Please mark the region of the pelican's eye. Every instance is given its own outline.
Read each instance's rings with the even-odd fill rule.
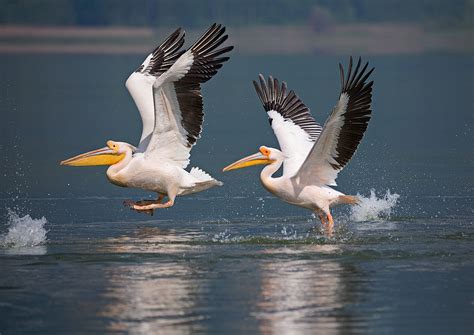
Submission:
[[[111,141],[108,141],[107,144],[107,146],[111,149],[116,152],[118,152],[119,147],[118,146],[117,144]]]
[[[269,157],[271,152],[270,151],[268,148],[264,147],[260,147],[260,152],[264,155],[268,157]]]

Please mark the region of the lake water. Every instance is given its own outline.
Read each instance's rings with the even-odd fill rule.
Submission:
[[[0,55],[1,164],[0,189],[0,334],[37,333],[57,334],[76,333],[186,334],[191,333],[331,334],[348,333],[401,334],[471,334],[474,330],[474,255],[473,92],[474,60],[470,55],[365,56],[376,69],[372,121],[357,154],[338,178],[339,191],[365,196],[363,205],[353,213],[347,206],[335,210],[336,231],[332,238],[321,233],[319,222],[308,211],[283,203],[266,192],[258,181],[259,167],[222,174],[221,169],[230,162],[257,151],[260,145],[278,146],[251,84],[260,71],[288,82],[322,124],[336,101],[339,90],[338,62],[348,63],[345,56],[243,56],[236,53],[216,77],[203,87],[206,117],[203,135],[192,152],[192,163],[224,182],[224,186],[179,199],[173,208],[157,211],[152,218],[123,208],[122,200],[145,198],[154,194],[112,186],[105,178],[105,167],[69,168],[57,165],[60,160],[102,146],[110,139],[136,143],[141,131],[139,116],[123,82],[141,61],[142,56]]]

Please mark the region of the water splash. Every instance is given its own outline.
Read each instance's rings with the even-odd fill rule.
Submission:
[[[256,209],[257,213],[256,212],[255,217],[260,218],[264,218],[265,216],[265,199],[262,197],[258,197],[257,200],[257,204],[258,204]]]
[[[298,237],[297,230],[295,229],[295,225],[290,225],[292,226],[283,226],[281,230],[281,234],[283,235],[283,238],[290,239],[297,239]]]
[[[232,237],[232,235],[227,229],[223,232],[217,233],[211,238],[212,242],[217,243],[232,243],[239,242],[243,240],[243,237],[239,236]]]
[[[269,233],[264,233],[258,234],[250,233],[246,235],[237,235],[228,229],[213,235],[210,240],[215,243],[220,243],[224,244],[231,243],[246,243],[250,244],[273,243],[281,243],[285,242],[296,243],[314,243],[315,241],[311,232],[304,229],[299,233],[294,225],[290,225],[288,226],[283,226],[279,228],[275,225],[276,231]]]
[[[391,215],[393,210],[397,203],[400,195],[395,193],[392,194],[388,189],[385,194],[385,195],[379,198],[377,197],[374,189],[371,189],[369,197],[365,197],[359,194],[356,194],[360,200],[360,204],[357,206],[352,206],[351,208],[350,219],[357,222],[374,220],[381,221],[379,220],[389,219]]]
[[[0,247],[9,248],[22,248],[33,247],[45,244],[47,237],[47,231],[44,226],[47,222],[46,218],[34,219],[30,217],[30,215],[21,216],[9,208],[7,213],[8,219],[7,223],[8,227],[8,231],[4,235],[0,235]]]

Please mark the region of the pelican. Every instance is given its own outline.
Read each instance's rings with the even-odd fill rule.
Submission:
[[[132,209],[152,215],[154,209],[172,207],[176,197],[202,191],[223,184],[198,167],[193,167],[189,172],[185,170],[189,163],[190,152],[201,134],[203,118],[203,104],[201,92],[201,84],[211,79],[229,58],[221,56],[232,50],[234,46],[220,47],[227,39],[229,35],[224,35],[225,27],[214,23],[188,50],[181,50],[184,43],[184,31],[180,28],[175,31],[160,45],[153,50],[135,72],[130,75],[125,84],[140,113],[143,125],[140,141],[137,148],[129,143],[108,140],[106,147],[85,153],[63,161],[60,165],[76,166],[108,165],[106,176],[110,182],[118,186],[137,188],[158,193],[157,200],[129,201],[123,202]]]
[[[360,57],[355,68],[351,56],[347,76],[345,76],[343,66],[339,64],[341,83],[339,99],[323,127],[312,117],[309,109],[293,91],[287,92],[287,84],[282,82],[281,87],[278,80],[270,76],[267,83],[263,76],[259,74],[259,83],[253,81],[258,96],[268,116],[270,124],[277,138],[281,150],[264,146],[259,147],[259,152],[239,160],[224,168],[223,172],[261,164],[268,165],[261,171],[260,179],[265,189],[288,203],[309,209],[318,215],[324,227],[331,231],[334,223],[330,208],[338,204],[358,204],[357,197],[343,194],[329,186],[335,186],[338,173],[344,168],[355,152],[367,128],[371,115],[371,105],[373,81],[366,82],[374,69],[367,71],[368,63],[362,68]],[[279,177],[272,176],[283,164],[283,174]]]

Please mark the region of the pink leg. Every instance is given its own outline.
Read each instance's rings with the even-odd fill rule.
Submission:
[[[326,216],[324,212],[318,209],[313,213],[317,214],[320,220],[323,227],[325,228],[327,225],[327,223]]]
[[[334,223],[333,218],[330,212],[328,210],[327,217],[327,224],[325,228],[326,228],[326,233],[329,237],[333,236],[333,229]]]
[[[335,225],[334,224],[333,218],[330,212],[329,211],[327,215],[328,224],[331,228]]]
[[[324,214],[320,212],[318,212],[318,215],[323,226],[326,226],[327,224],[327,222]]]
[[[128,200],[124,201],[124,206],[126,206],[130,207],[130,209],[138,211],[152,216],[154,212],[154,210],[150,208],[144,208],[147,206],[154,204],[161,204],[162,201],[165,196],[161,194],[159,194],[157,200],[143,200],[135,202]]]
[[[157,203],[159,202],[152,203],[148,205],[143,205],[143,206],[135,204],[134,206],[133,204],[133,209],[141,211],[146,210],[152,210],[160,208],[168,208],[173,206],[174,205],[174,201],[172,200],[170,200],[165,203]]]

